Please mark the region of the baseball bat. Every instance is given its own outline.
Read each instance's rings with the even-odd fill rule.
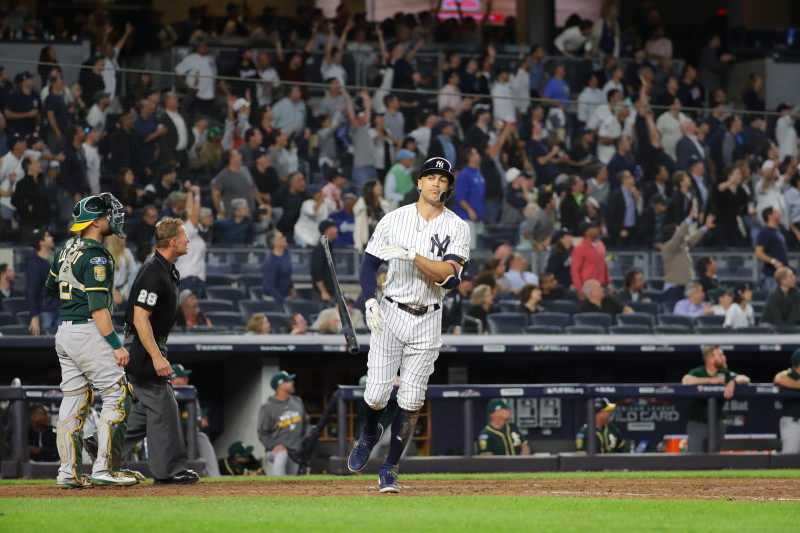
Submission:
[[[336,300],[338,304],[341,323],[347,347],[349,353],[354,355],[359,353],[360,349],[351,317],[342,293],[335,270],[333,261],[329,246],[327,235],[321,235],[320,240],[324,250],[328,266],[330,270],[335,291]]]

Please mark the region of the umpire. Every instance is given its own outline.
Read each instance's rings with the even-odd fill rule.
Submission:
[[[134,405],[129,418],[125,453],[146,436],[148,441],[149,465],[156,484],[191,484],[199,481],[198,473],[188,469],[187,458],[178,406],[169,378],[173,371],[166,357],[166,340],[179,312],[178,302],[180,276],[173,262],[187,252],[188,240],[182,220],[175,218],[165,218],[155,225],[156,250],[143,264],[133,283],[127,305],[124,345],[132,355],[126,369],[139,402]]]

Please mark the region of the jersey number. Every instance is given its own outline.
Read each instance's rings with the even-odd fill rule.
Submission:
[[[149,292],[143,289],[141,290],[137,299],[138,303],[145,303],[150,306],[154,306],[157,300],[157,296],[154,292]]]
[[[59,282],[59,296],[61,300],[71,300],[72,298],[71,292],[72,288],[71,284],[65,281]]]

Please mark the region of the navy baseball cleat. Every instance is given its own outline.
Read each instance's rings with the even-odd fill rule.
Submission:
[[[365,468],[368,462],[371,452],[374,447],[380,440],[384,431],[383,425],[378,424],[376,435],[372,437],[366,436],[363,430],[358,441],[355,445],[349,456],[348,463],[348,469],[354,473],[359,472]]]
[[[398,483],[398,467],[396,466],[389,465],[385,463],[381,469],[379,475],[379,485],[381,493],[400,493],[400,487]]]

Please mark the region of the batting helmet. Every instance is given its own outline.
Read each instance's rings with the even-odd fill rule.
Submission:
[[[124,214],[123,205],[110,193],[102,193],[99,195],[93,195],[83,199],[74,206],[73,213],[73,223],[69,231],[80,231],[87,227],[95,220],[103,216],[109,216],[110,228],[113,233],[121,237],[123,236]]]
[[[452,172],[452,167],[450,163],[447,159],[440,157],[434,157],[427,160],[423,165],[419,178],[421,178],[433,172],[439,173],[445,175],[449,181],[449,188],[446,190],[441,192],[439,196],[439,201],[444,203],[450,200],[454,195],[454,184],[455,178]]]

